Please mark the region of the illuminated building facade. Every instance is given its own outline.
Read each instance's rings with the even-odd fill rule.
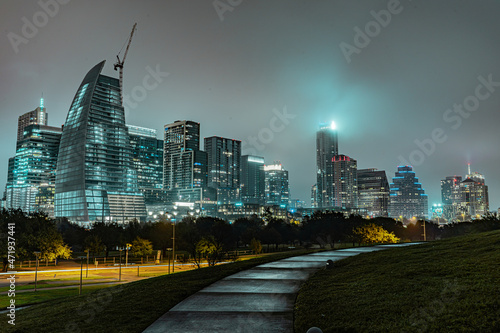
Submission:
[[[357,170],[357,162],[356,160],[345,155],[338,155],[333,157],[333,169],[334,207],[338,207],[344,209],[353,209],[358,208],[358,193]]]
[[[329,124],[321,124],[316,136],[316,146],[317,178],[316,186],[317,188],[317,196],[316,203],[319,208],[335,207],[334,173],[333,168],[333,158],[338,155],[338,134],[334,123]]]
[[[100,74],[106,61],[103,61],[92,68],[87,74],[79,87],[71,104],[63,130],[59,151],[57,166],[55,202],[55,217],[67,217],[71,221],[85,226],[94,221],[115,221],[126,223],[133,219],[143,219],[147,216],[143,196],[138,190],[137,172],[133,165],[129,134],[125,122],[125,115],[121,100],[121,93],[118,79]],[[120,207],[127,204],[126,215]]]
[[[458,176],[447,176],[445,179],[441,180],[441,186],[442,208],[442,217],[449,221],[454,220],[457,216],[461,214],[460,205],[461,207],[461,188],[462,176]]]
[[[427,218],[428,214],[428,197],[423,188],[411,166],[398,166],[398,170],[390,183],[390,204],[389,213],[390,217],[397,219],[401,218],[408,219],[415,217],[418,218]]]
[[[283,208],[287,207],[289,203],[290,197],[288,171],[284,169],[280,163],[276,163],[271,165],[264,165],[265,179],[265,205],[278,205]]]
[[[361,209],[366,210],[367,214],[373,217],[381,216],[388,217],[389,197],[389,185],[385,171],[374,169],[357,169],[358,193],[358,207]]]
[[[465,180],[460,183],[461,200],[460,207],[462,213],[467,215],[473,219],[478,219],[489,212],[489,200],[488,187],[485,183],[484,176],[476,172],[470,173],[470,171]]]
[[[30,125],[48,125],[48,114],[44,106],[44,100],[45,99],[41,98],[39,107],[32,111],[30,111],[18,117],[18,121],[17,142],[23,141],[25,128]]]
[[[264,163],[264,159],[263,157],[248,155],[241,156],[241,173],[240,177],[241,183],[241,201],[244,203],[248,203],[263,204],[265,196],[265,184]]]
[[[213,136],[204,139],[204,147],[208,157],[208,180],[207,185],[208,187],[217,188],[222,187],[240,189],[240,174],[241,152],[241,141],[237,140]]]
[[[8,177],[6,187],[6,208],[20,209],[28,213],[42,211],[53,217],[54,211],[55,173],[62,130],[61,128],[48,126],[39,124],[31,124],[23,127],[22,132],[22,138],[17,142],[16,153],[15,157],[9,159]]]

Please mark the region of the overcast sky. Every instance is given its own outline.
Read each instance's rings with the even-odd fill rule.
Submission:
[[[202,137],[216,135],[246,141],[245,152],[256,152],[270,163],[279,159],[289,172],[292,197],[310,202],[310,190],[315,181],[315,133],[320,122],[336,121],[339,131],[339,152],[358,160],[358,168],[385,169],[390,180],[403,158],[410,162],[429,196],[429,204],[440,202],[440,180],[450,175],[465,175],[469,161],[473,170],[484,174],[490,192],[490,210],[500,207],[499,138],[500,74],[500,2],[469,0],[401,1],[399,5],[393,1],[290,1],[256,0],[184,1],[73,1],[43,10],[37,1],[2,0],[0,7],[0,116],[0,187],[3,191],[7,174],[8,158],[14,155],[18,116],[37,107],[43,91],[50,126],[63,125],[76,90],[87,72],[100,61],[107,60],[103,74],[118,76],[112,65],[136,21],[137,27],[124,67],[124,90],[132,101],[126,106],[126,123],[157,129],[160,138],[165,124],[184,119],[200,122]],[[452,107],[465,103],[470,111],[455,112]],[[414,141],[425,142],[422,150]],[[284,122],[276,116],[288,114]],[[249,137],[257,137],[253,145]],[[150,71],[157,72],[155,80]]]

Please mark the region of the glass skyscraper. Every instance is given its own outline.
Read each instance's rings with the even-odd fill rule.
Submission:
[[[265,195],[265,187],[264,164],[264,159],[263,157],[248,155],[241,156],[241,173],[240,177],[241,185],[241,198],[243,203],[263,204]]]
[[[289,182],[288,171],[284,169],[280,163],[274,163],[276,164],[268,165],[264,166],[265,178],[265,201],[266,205],[279,205],[283,208],[288,207],[290,197]]]
[[[316,186],[317,192],[316,205],[320,208],[334,207],[335,205],[333,158],[338,155],[338,134],[333,122],[332,124],[321,124],[316,138],[317,166],[317,179]]]
[[[103,61],[92,68],[87,74],[79,87],[71,104],[64,126],[59,151],[56,179],[55,217],[67,217],[70,221],[84,224],[96,221],[117,221],[124,222],[145,217],[146,213],[143,197],[138,190],[137,173],[133,165],[129,134],[125,122],[125,114],[120,98],[121,93],[118,79],[100,74],[106,61]]]
[[[390,217],[397,219],[422,218],[427,218],[428,214],[428,197],[411,166],[398,166],[398,170],[390,183]]]
[[[367,214],[373,217],[382,216],[388,216],[389,196],[389,186],[385,171],[373,169],[358,169],[357,173],[358,189],[358,207],[363,210],[366,210]]]
[[[358,208],[358,194],[357,171],[357,162],[356,160],[345,155],[338,155],[333,157],[333,177],[334,199],[334,206],[343,209],[354,209]]]

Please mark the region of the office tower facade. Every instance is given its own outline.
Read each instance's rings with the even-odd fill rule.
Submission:
[[[126,223],[133,219],[143,219],[146,215],[144,199],[138,188],[137,172],[134,168],[129,134],[125,122],[125,113],[120,99],[121,93],[118,79],[100,74],[106,61],[103,61],[92,68],[86,75],[78,89],[70,107],[63,130],[59,151],[56,179],[55,210],[56,217],[66,217],[71,221],[85,225],[97,221],[115,221]]]
[[[385,171],[374,169],[357,169],[358,193],[358,207],[367,212],[367,214],[373,217],[381,216],[388,217],[389,198],[389,185]]]
[[[279,205],[282,207],[287,207],[289,203],[290,197],[288,171],[284,169],[281,164],[275,162],[275,164],[269,165],[264,165],[265,179],[265,201],[266,205]]]
[[[213,136],[204,139],[204,147],[207,154],[208,164],[208,178],[207,185],[208,187],[217,188],[221,187],[226,188],[232,188],[239,189],[240,185],[240,174],[241,152],[241,141],[237,140]]]
[[[345,155],[338,155],[333,157],[333,175],[334,181],[333,185],[334,189],[334,207],[338,207],[344,209],[354,209],[358,208],[358,195],[357,172],[357,162],[356,160]]]
[[[488,187],[485,183],[485,177],[481,174],[476,172],[470,173],[470,170],[464,181],[460,183],[461,201],[460,207],[461,213],[467,215],[473,219],[478,219],[489,212],[489,200]]]
[[[419,218],[427,218],[428,214],[428,197],[423,188],[411,166],[398,166],[398,170],[390,183],[390,217],[397,219],[400,218],[409,219],[414,217]]]
[[[8,178],[6,188],[6,208],[16,209],[19,208],[25,212],[29,213],[38,211],[42,211],[53,217],[54,211],[55,174],[62,129],[57,127],[35,124],[31,124],[23,127],[22,131],[23,137],[16,143],[16,155],[9,160]]]
[[[461,192],[461,188],[462,176],[447,176],[445,179],[441,180],[441,188],[442,206],[443,212],[442,217],[449,221],[454,220],[456,216],[460,214]]]
[[[138,185],[139,189],[163,189],[163,140],[157,139],[157,130],[130,125],[126,125],[129,133],[133,164],[137,172]]]
[[[18,142],[22,141],[24,137],[24,131],[27,126],[32,125],[43,125],[47,126],[48,122],[48,115],[44,106],[44,102],[43,98],[41,98],[39,107],[32,111],[30,111],[18,117],[17,143]]]
[[[317,184],[313,184],[311,188],[311,207],[314,208],[318,208],[318,195]]]
[[[316,138],[317,184],[317,206],[320,208],[335,207],[335,196],[333,168],[333,158],[338,155],[338,134],[333,122],[332,124],[321,124],[318,132]]]
[[[248,155],[241,156],[241,173],[240,177],[241,183],[241,199],[243,203],[260,204],[264,204],[265,192],[264,158],[263,157]]]

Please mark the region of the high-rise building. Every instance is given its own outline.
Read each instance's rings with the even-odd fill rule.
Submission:
[[[345,155],[338,155],[333,157],[333,171],[334,203],[334,207],[338,207],[344,209],[354,209],[358,208],[358,195],[357,172],[357,161]]]
[[[481,217],[489,212],[489,200],[488,187],[485,183],[485,179],[483,175],[476,172],[470,173],[470,169],[468,174],[465,180],[460,183],[461,201],[460,208],[461,212],[471,217],[471,218],[476,219]]]
[[[389,196],[389,185],[385,170],[369,169],[357,169],[358,193],[358,207],[363,210],[366,210],[367,214],[373,217],[382,216],[388,216]]]
[[[200,124],[192,121],[183,120],[175,122],[164,126],[165,131],[164,150],[164,188],[168,190],[196,188],[205,186],[206,182],[206,154],[200,150]]]
[[[241,152],[241,141],[237,140],[213,136],[204,139],[204,147],[208,157],[208,179],[207,183],[208,187],[217,188],[222,187],[239,189],[240,185],[240,174]]]
[[[462,176],[458,176],[447,176],[445,179],[441,180],[441,188],[442,206],[443,212],[442,217],[448,220],[455,220],[456,216],[460,214],[461,198],[461,188]]]
[[[288,173],[279,162],[275,162],[275,164],[269,165],[264,165],[265,179],[265,203],[268,205],[279,205],[282,207],[287,207],[290,199],[290,195]]]
[[[265,193],[264,157],[248,155],[241,156],[241,198],[243,203],[262,204],[264,203]]]
[[[48,115],[44,106],[43,96],[40,101],[40,106],[35,109],[24,114],[18,117],[18,121],[17,142],[23,141],[24,136],[24,131],[27,126],[32,125],[48,125]]]
[[[102,61],[89,71],[79,87],[71,104],[63,129],[57,165],[55,203],[55,217],[67,217],[70,221],[86,225],[91,222],[100,221],[116,221],[125,223],[133,219],[142,219],[146,217],[146,212],[143,195],[138,190],[137,172],[133,165],[129,134],[125,122],[125,113],[121,101],[120,83],[118,79],[100,74],[106,61]]]
[[[311,188],[311,207],[314,208],[318,208],[318,193],[317,184],[313,184]]]
[[[55,173],[62,130],[61,128],[37,124],[31,124],[23,127],[22,131],[23,137],[16,143],[16,155],[9,160],[8,178],[6,188],[6,207],[14,209],[19,208],[25,212],[29,213],[39,211],[45,212],[53,218],[54,214]]]
[[[132,151],[132,159],[134,167],[137,171],[138,185],[139,189],[163,189],[163,140],[157,139],[157,130],[130,125],[126,125],[128,129],[130,139],[130,143]]]
[[[428,214],[428,197],[423,188],[411,166],[398,166],[398,170],[390,183],[390,217],[409,219],[414,217],[419,218],[427,218]]]
[[[335,207],[335,200],[333,166],[333,158],[338,155],[338,135],[334,122],[330,124],[321,124],[316,137],[316,141],[317,177],[317,199],[316,201],[319,208]]]

